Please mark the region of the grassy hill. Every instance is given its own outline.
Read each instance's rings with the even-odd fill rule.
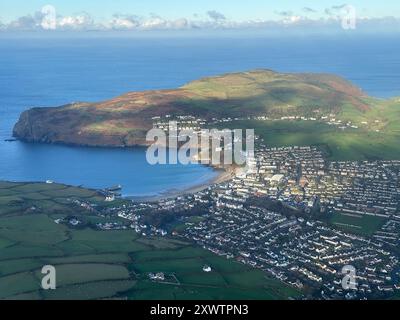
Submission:
[[[144,131],[151,127],[151,117],[169,114],[182,115],[195,115],[207,118],[229,116],[305,113],[316,106],[328,111],[339,111],[342,105],[351,104],[361,111],[369,109],[369,105],[365,103],[363,93],[346,81],[334,76],[305,74],[281,74],[266,70],[257,70],[252,72],[230,74],[195,81],[175,90],[164,90],[128,93],[108,101],[97,103],[78,103],[55,108],[35,108],[23,113],[14,130],[15,136],[31,141],[58,142],[109,145],[129,145],[139,143]]]
[[[333,115],[344,122],[349,121],[360,127],[358,136],[349,130],[314,143],[326,145],[328,149],[336,150],[338,143],[343,150],[355,148],[355,153],[360,145],[368,144],[367,156],[360,155],[360,159],[368,158],[370,154],[388,154],[400,158],[397,147],[391,153],[387,148],[392,148],[400,133],[400,99],[382,100],[367,96],[358,88],[340,77],[324,74],[288,74],[278,73],[268,70],[256,70],[247,72],[229,74],[197,80],[175,90],[163,90],[128,93],[107,101],[96,103],[77,103],[55,108],[34,108],[23,113],[14,129],[14,137],[30,142],[63,143],[77,145],[122,147],[140,145],[146,145],[145,134],[152,126],[152,117],[168,115],[193,115],[207,119],[229,117],[246,117],[267,116],[277,118],[284,116],[312,116],[316,114]],[[292,138],[301,144],[310,144],[307,140],[307,132],[317,135],[322,127],[318,124],[313,127],[306,127],[304,132],[300,127],[295,134],[304,133],[305,138],[302,142],[289,131],[280,133],[288,142]],[[376,131],[380,131],[380,136],[372,137]],[[370,135],[371,140],[365,141],[366,134]],[[275,136],[274,141],[280,141],[279,136]],[[358,157],[351,155],[350,160]]]
[[[198,95],[208,101],[218,101],[222,103],[210,108],[210,112],[215,111],[230,116],[277,114],[285,115],[289,114],[310,112],[319,107],[327,112],[338,112],[346,103],[361,111],[369,110],[369,105],[364,101],[365,95],[362,91],[343,79],[333,75],[319,74],[282,74],[267,70],[256,70],[251,72],[236,73],[202,79],[188,84],[182,88]],[[205,105],[199,104],[200,109]]]

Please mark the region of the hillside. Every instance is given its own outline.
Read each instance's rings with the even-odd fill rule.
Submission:
[[[348,115],[360,117],[372,111],[375,100],[368,97],[358,88],[340,77],[324,74],[284,74],[266,70],[255,70],[247,72],[229,74],[197,80],[175,90],[163,90],[139,92],[131,92],[107,101],[95,103],[76,103],[54,108],[34,108],[23,113],[12,131],[15,137],[28,142],[62,143],[77,145],[122,147],[146,144],[145,132],[152,127],[152,117],[169,115],[189,115],[198,116],[206,119],[228,117],[258,116],[309,115],[317,111],[326,114]]]

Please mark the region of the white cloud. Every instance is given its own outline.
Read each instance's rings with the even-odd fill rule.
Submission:
[[[292,15],[290,16],[284,18],[286,19],[283,19],[283,23],[286,24],[295,24],[301,22],[302,20],[306,20],[307,19],[301,16]]]
[[[39,12],[34,13],[36,14],[23,16],[5,25],[3,29],[10,30],[24,30],[28,31],[41,30],[45,30],[54,29],[54,28],[49,28],[50,19],[43,13]],[[75,16],[57,16],[55,22],[55,29],[65,30],[86,30],[92,28],[96,28],[100,25],[95,25],[94,21],[88,13],[82,13]]]
[[[191,28],[191,25],[189,21],[185,18],[181,18],[171,21],[170,24],[171,28],[176,29],[186,29]]]
[[[117,30],[132,29],[137,28],[141,25],[140,24],[138,17],[131,15],[123,15],[115,14],[109,24],[109,28]]]
[[[41,12],[36,12],[32,15],[28,15],[20,17],[7,25],[6,24],[6,29],[19,30],[35,30],[40,29],[42,28],[41,24],[44,16]]]
[[[84,30],[95,27],[94,21],[90,15],[86,13],[83,13],[75,16],[71,16],[59,17],[57,20],[57,25],[60,29],[71,30]]]
[[[165,19],[158,17],[152,17],[148,19],[143,21],[140,26],[140,28],[145,29],[164,29],[167,27],[168,23]]]
[[[75,15],[65,16],[57,16],[56,26],[58,30],[173,30],[204,29],[258,29],[273,30],[281,28],[290,28],[294,29],[309,28],[313,31],[322,28],[341,28],[340,21],[340,15],[345,5],[329,7],[325,11],[325,17],[319,18],[310,18],[306,14],[316,11],[311,8],[302,8],[303,15],[290,11],[274,12],[280,19],[272,20],[253,20],[237,21],[229,19],[223,14],[214,10],[208,11],[202,15],[196,14],[189,18],[170,19],[153,14],[147,17],[131,15],[116,14],[107,20],[97,21],[87,13],[80,13]],[[44,14],[39,11],[34,14],[21,17],[7,24],[0,24],[0,31],[9,30],[41,30],[50,29],[43,24]],[[367,28],[372,29],[374,25],[380,27],[390,28],[398,31],[400,28],[400,18],[392,17],[370,18],[365,17],[358,17],[358,28]]]

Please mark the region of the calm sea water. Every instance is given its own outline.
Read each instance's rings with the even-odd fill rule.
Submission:
[[[175,88],[200,77],[256,68],[267,68],[285,72],[325,72],[339,74],[352,81],[372,95],[380,97],[400,96],[400,39],[394,36],[290,38],[198,38],[194,39],[184,38],[145,38],[98,37],[76,38],[0,37],[0,179],[19,181],[43,181],[48,179],[69,184],[100,188],[123,184],[125,195],[153,195],[173,189],[184,189],[202,183],[212,178],[215,174],[211,169],[200,166],[150,166],[146,162],[144,149],[126,150],[100,149],[4,142],[11,134],[13,126],[21,112],[31,107],[41,106],[48,107],[61,105],[74,101],[97,101],[110,98],[129,91],[154,89]]]

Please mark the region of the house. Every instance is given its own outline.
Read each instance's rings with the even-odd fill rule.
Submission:
[[[283,180],[284,176],[283,174],[278,174],[274,175],[271,179],[271,182],[279,183]]]
[[[207,265],[203,266],[203,271],[207,273],[208,273],[212,271],[211,267]]]
[[[113,202],[115,199],[115,195],[113,194],[109,195],[107,195],[105,199],[106,202]]]
[[[155,274],[151,273],[150,272],[149,277],[151,280],[158,281],[163,281],[165,280],[165,276],[164,273],[160,272]]]

